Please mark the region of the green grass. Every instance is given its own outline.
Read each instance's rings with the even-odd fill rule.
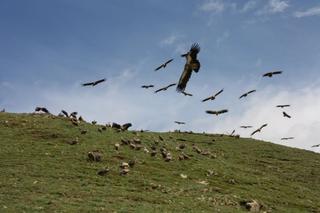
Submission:
[[[0,113],[0,212],[220,212],[241,212],[247,210],[238,203],[244,200],[255,199],[264,206],[264,211],[277,212],[320,212],[320,155],[309,151],[291,148],[251,139],[242,138],[238,139],[226,136],[200,134],[140,132],[129,131],[118,133],[110,128],[100,133],[97,126],[86,123],[75,126],[66,118],[43,115]],[[120,143],[121,137],[127,139],[140,138],[143,146],[149,148],[158,138],[160,134],[165,140],[159,141],[158,148],[165,146],[173,155],[173,161],[165,162],[160,154],[153,158],[142,150],[134,150],[127,146],[121,146],[119,151],[114,150],[114,143]],[[136,159],[137,163],[126,176],[119,176],[121,162],[127,162],[131,159]],[[99,149],[103,154],[102,162],[91,162],[87,160],[87,152]],[[179,161],[177,147],[181,142],[186,144],[185,153],[192,156],[190,160]],[[198,154],[191,148],[193,143],[202,149],[209,150],[216,155],[216,159]],[[107,176],[99,176],[96,172],[105,167],[111,168]],[[71,145],[66,142],[79,137],[79,144]],[[80,135],[80,129],[88,129],[88,134]],[[214,175],[207,177],[207,170],[214,170]],[[188,175],[186,179],[181,178],[180,174]],[[176,140],[182,138],[188,140],[184,142]],[[207,181],[207,185],[198,182]]]

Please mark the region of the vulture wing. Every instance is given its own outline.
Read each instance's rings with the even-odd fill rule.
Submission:
[[[91,82],[87,83],[83,83],[82,86],[93,86],[94,84],[94,82]]]
[[[281,71],[276,71],[272,72],[272,74],[281,74],[283,72]]]
[[[101,79],[94,82],[93,86],[94,86],[103,82],[107,80],[104,78],[105,79]]]
[[[202,102],[205,102],[211,99],[212,97],[211,95],[210,97],[203,99]]]
[[[154,70],[157,71],[163,67],[165,66],[163,64],[161,65]]]
[[[176,90],[179,92],[181,92],[185,90],[187,83],[188,82],[190,78],[192,73],[192,69],[191,65],[187,64],[185,64],[184,70],[181,76],[180,77],[178,85]]]
[[[166,60],[165,65],[166,65],[173,61],[173,59],[171,59],[167,61]]]
[[[215,97],[222,93],[223,91],[223,89],[222,89],[213,96]]]

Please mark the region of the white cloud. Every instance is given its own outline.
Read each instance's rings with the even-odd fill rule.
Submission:
[[[257,11],[256,14],[259,15],[271,14],[280,13],[284,12],[290,5],[288,0],[269,0],[268,4],[260,10]]]
[[[320,15],[320,7],[315,7],[311,8],[305,11],[298,11],[294,13],[294,16],[298,18],[300,18],[310,16],[315,16]]]
[[[255,0],[249,0],[249,1],[245,3],[243,7],[240,11],[241,12],[247,12],[254,9],[256,7],[257,3]]]
[[[218,0],[210,0],[206,2],[200,6],[200,10],[208,12],[219,13],[223,11],[224,11],[225,7],[224,3]]]

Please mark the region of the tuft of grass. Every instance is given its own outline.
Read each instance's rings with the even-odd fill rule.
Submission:
[[[236,139],[232,137],[208,134],[196,134],[172,132],[163,133],[126,131],[120,133],[110,128],[101,132],[97,131],[100,126],[84,123],[74,126],[68,119],[49,115],[0,113],[0,212],[237,212],[248,211],[239,204],[245,200],[256,200],[263,205],[263,211],[278,212],[320,212],[320,154],[247,138]],[[121,143],[121,138],[128,139],[139,138],[143,147],[151,151],[152,144],[157,147],[158,154],[154,157],[142,150],[135,150],[126,145],[121,145],[119,151],[115,150],[114,143]],[[136,159],[136,163],[127,175],[120,176],[120,163]],[[98,149],[102,154],[102,162],[92,162],[88,160],[87,153]],[[173,155],[173,161],[165,162],[159,151],[160,147],[165,147]],[[178,161],[178,157],[181,152],[175,148],[182,143],[187,144],[183,152],[190,156],[189,160]],[[208,157],[200,154],[193,150],[192,144],[211,153]],[[102,168],[110,168],[109,173],[103,177],[97,174]],[[78,136],[78,143],[73,145],[68,144]],[[80,134],[81,130],[88,130],[87,134]],[[159,135],[165,140],[160,141]],[[181,174],[186,175],[183,179]]]

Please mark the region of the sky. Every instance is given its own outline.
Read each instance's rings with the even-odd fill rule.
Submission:
[[[254,138],[294,147],[320,152],[320,148],[311,148],[312,145],[320,143],[320,137],[318,133],[320,129],[320,27],[320,2],[316,0],[301,1],[297,0],[144,0],[137,1],[68,0],[1,0],[0,5],[0,106],[10,112],[33,112],[36,106],[46,106],[52,113],[57,114],[63,109],[69,112],[76,111],[88,121],[95,120],[102,124],[113,122],[122,123],[131,122],[134,129],[145,129],[155,131],[171,131],[179,129],[188,131],[230,134],[234,130],[243,137],[250,137],[251,130],[240,129],[239,125],[251,125],[258,129],[263,123],[269,124],[261,133],[255,134]],[[199,43],[201,50],[197,57],[202,65],[198,73],[193,73],[188,83],[186,91],[194,95],[189,97],[176,92],[174,87],[154,95],[154,90],[178,81],[186,60],[179,55],[186,52],[194,42]],[[95,87],[82,87],[81,83],[97,80],[105,77],[107,81]],[[202,99],[215,93],[221,89],[225,90],[216,100],[202,103]],[[229,109],[228,113],[218,116],[207,115],[205,110]],[[274,70],[283,70],[283,74],[270,78],[263,78],[261,74]],[[275,108],[279,104],[291,104],[291,107],[284,110],[293,118],[283,118],[281,109]],[[156,67],[170,58],[175,58],[165,69],[154,72]],[[239,101],[241,94],[253,89],[258,91]],[[142,84],[155,84],[155,89],[141,89]],[[281,137],[295,137],[294,141],[281,141]],[[182,126],[176,126],[175,120],[187,122]]]

